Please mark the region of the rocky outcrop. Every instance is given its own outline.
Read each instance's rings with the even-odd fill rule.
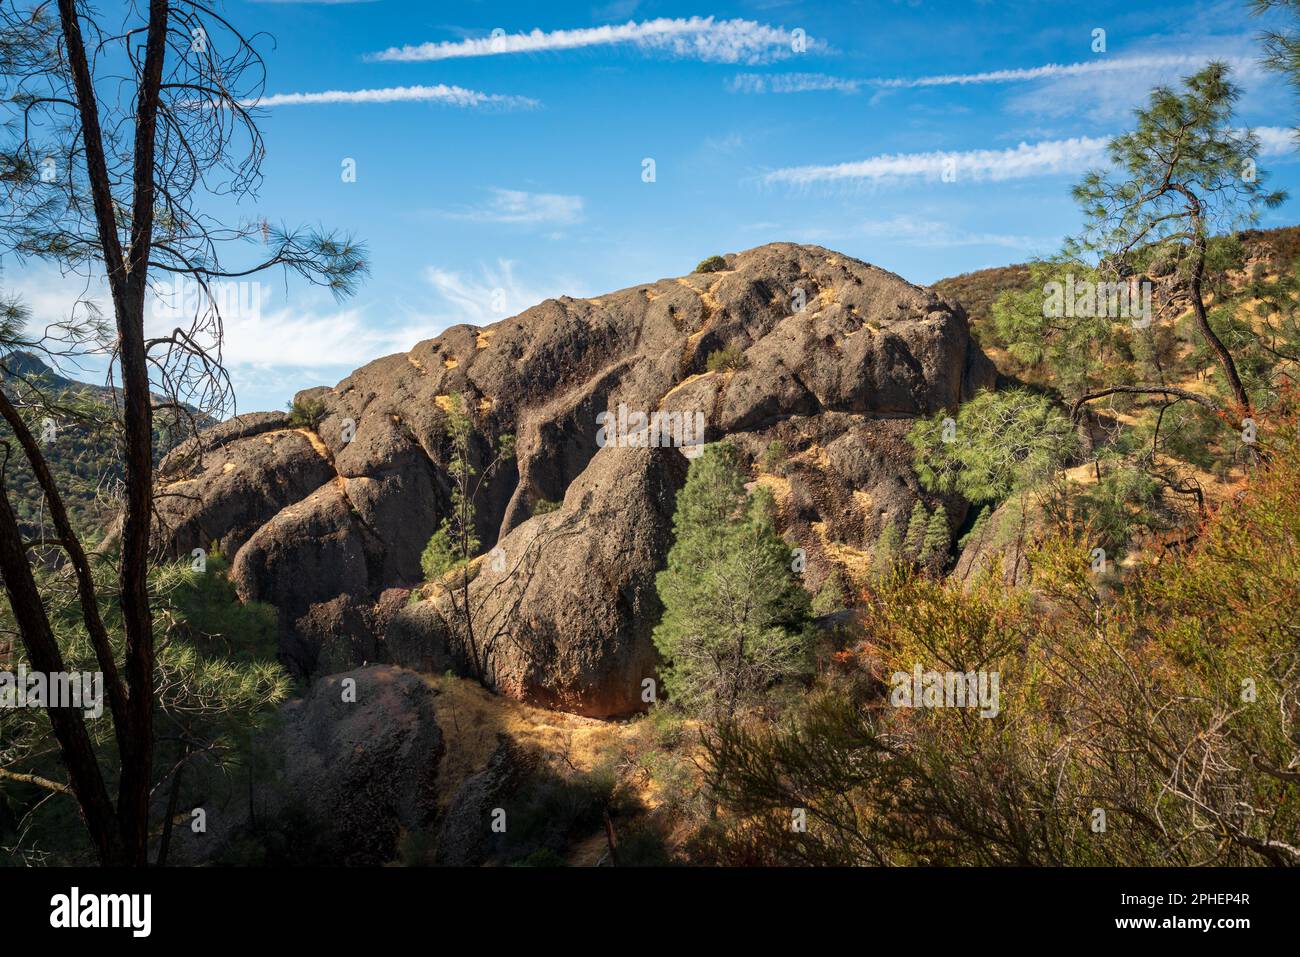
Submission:
[[[467,778],[456,791],[439,830],[434,863],[440,866],[480,866],[503,844],[502,832],[493,829],[493,813],[507,804],[532,771],[535,761],[507,735],[499,733],[496,747],[483,770]]]
[[[643,708],[642,682],[655,676],[657,661],[650,635],[661,613],[654,580],[669,547],[676,493],[685,482],[687,460],[676,448],[603,448],[568,489],[561,509],[537,516],[507,534],[479,568],[469,590],[474,632],[470,646],[446,592],[400,611],[387,628],[385,645],[396,660],[417,667],[429,660],[449,658],[461,671],[483,672],[498,691],[544,706],[590,716],[621,715]]]
[[[300,393],[299,404],[320,411],[312,428],[295,427],[284,417],[254,418],[204,435],[202,443],[168,458],[159,542],[177,555],[215,542],[232,557],[232,574],[241,596],[277,605],[286,658],[305,671],[325,639],[363,627],[369,634],[348,639],[356,650],[421,667],[465,666],[469,650],[448,631],[446,609],[431,600],[378,615],[373,608],[384,591],[420,583],[419,555],[450,506],[446,406],[459,393],[473,418],[472,459],[482,468],[498,435],[515,434],[518,458],[487,481],[478,501],[478,534],[486,550],[500,545],[510,581],[482,561],[472,594],[491,622],[485,672],[502,692],[591,715],[617,714],[640,706],[639,684],[655,670],[649,636],[658,614],[652,580],[670,544],[672,506],[687,464],[677,450],[600,447],[596,415],[620,410],[703,417],[708,442],[727,436],[754,462],[776,441],[783,444],[786,461],[758,479],[773,486],[788,539],[809,553],[808,584],[814,588],[833,565],[862,560],[887,520],[903,524],[919,492],[903,437],[913,417],[948,409],[994,381],[994,369],[970,338],[962,308],[883,270],[814,246],[774,244],[727,256],[725,270],[644,284],[592,299],[555,298],[489,327],[456,326],[400,355],[370,362],[334,387]],[[953,529],[965,519],[963,503],[945,502]],[[709,356],[725,348],[738,358],[709,370]],[[561,502],[560,510],[535,515],[541,502]]]
[[[437,817],[436,777],[444,749],[442,734],[433,713],[433,691],[419,675],[388,666],[371,666],[317,681],[305,698],[289,703],[283,710],[284,793],[312,797],[306,803],[316,820],[319,845],[338,853],[339,863],[384,863],[395,857],[399,832],[422,830]]]
[[[241,860],[249,847],[257,848],[253,862],[278,863],[280,855],[297,863],[380,865],[396,858],[400,834],[431,828],[438,818],[437,776],[445,748],[433,703],[436,694],[424,678],[413,672],[385,665],[357,669],[316,681],[305,696],[287,703],[258,743],[257,784],[230,790],[210,784],[229,774],[199,763],[200,781],[192,797],[204,811],[206,828],[200,834],[179,825],[173,831],[172,864]]]

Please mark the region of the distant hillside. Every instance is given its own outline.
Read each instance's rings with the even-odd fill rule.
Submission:
[[[930,286],[940,295],[960,303],[965,307],[973,332],[1004,374],[1020,371],[1009,367],[1005,356],[1000,353],[1000,343],[989,327],[994,301],[1004,292],[1023,289],[1029,283],[1030,267],[1026,262],[970,272],[936,281]],[[1245,261],[1249,263],[1263,263],[1271,272],[1289,268],[1300,258],[1300,225],[1264,230],[1245,230],[1235,235],[1242,244]]]
[[[52,439],[42,444],[75,528],[90,539],[98,538],[116,513],[123,474],[115,436],[103,428],[97,428],[57,415]],[[113,406],[119,392],[114,388],[77,381],[59,374],[34,354],[17,350],[0,359],[0,386],[12,397],[38,390],[50,402],[71,407]],[[0,421],[0,441],[9,441],[11,450],[4,474],[14,511],[25,534],[34,537],[50,530],[43,494],[18,446],[11,441],[11,431]],[[158,459],[184,438],[188,424],[177,425],[172,416],[157,415],[155,425],[155,448]],[[41,417],[27,424],[38,437],[42,430]],[[215,423],[209,416],[195,416],[201,428]]]

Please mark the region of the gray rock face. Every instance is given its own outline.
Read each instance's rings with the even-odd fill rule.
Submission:
[[[339,855],[339,863],[384,863],[394,858],[400,830],[417,831],[430,825],[437,813],[436,771],[444,750],[443,737],[434,716],[432,690],[418,674],[387,666],[371,666],[317,681],[305,698],[284,707],[284,790],[288,795],[311,796],[305,804],[316,819],[320,845]],[[355,702],[344,701],[344,682],[350,679],[356,682]]]
[[[445,748],[433,705],[435,692],[421,675],[383,664],[357,669],[315,682],[305,696],[282,706],[280,718],[260,742],[262,761],[256,786],[226,788],[200,784],[197,798],[206,813],[207,831],[197,835],[183,825],[174,828],[170,863],[193,864],[223,860],[250,844],[273,856],[261,863],[277,863],[280,859],[324,865],[382,865],[396,859],[401,832],[418,832],[435,824],[438,814],[437,774]],[[347,681],[355,682],[355,698],[344,699]],[[210,780],[224,780],[224,774],[213,773]]]
[[[484,863],[501,842],[500,836],[491,830],[493,810],[506,802],[530,773],[532,761],[507,735],[499,734],[497,745],[485,769],[467,778],[456,791],[440,828],[434,862],[440,866],[478,866]]]
[[[676,494],[685,481],[687,460],[678,449],[603,448],[570,487],[560,510],[534,517],[502,538],[496,554],[480,564],[469,590],[475,633],[473,648],[466,648],[463,628],[446,595],[403,609],[389,624],[385,644],[398,661],[413,667],[449,660],[472,673],[475,652],[486,662],[485,675],[496,690],[540,705],[590,716],[624,715],[642,708],[641,682],[656,675],[657,659],[650,636],[662,610],[655,588],[655,576],[669,548]]]
[[[402,354],[373,361],[336,385],[299,394],[325,410],[315,429],[291,429],[284,417],[256,418],[205,434],[206,452],[171,456],[160,544],[177,555],[215,541],[233,557],[232,573],[242,597],[273,602],[280,610],[285,655],[306,670],[325,636],[369,620],[373,634],[354,644],[420,667],[463,661],[465,651],[447,638],[444,613],[427,601],[392,615],[365,617],[384,591],[420,582],[419,554],[449,509],[448,444],[443,434],[448,397],[461,393],[474,420],[473,457],[481,468],[496,435],[516,434],[518,459],[485,485],[478,504],[478,534],[486,550],[498,543],[523,576],[491,594],[486,570],[475,592],[495,618],[490,674],[501,691],[586,714],[616,714],[639,705],[639,681],[654,672],[649,636],[658,614],[652,580],[670,544],[672,505],[685,465],[677,451],[598,447],[596,415],[619,409],[704,416],[708,442],[727,436],[754,459],[776,438],[791,455],[778,499],[786,532],[809,552],[809,585],[815,587],[841,551],[869,549],[888,516],[903,523],[918,493],[903,435],[913,417],[951,407],[995,380],[993,367],[973,343],[961,308],[882,270],[816,246],[774,244],[727,256],[727,270],[643,284],[592,299],[555,298],[486,328],[456,326]],[[727,346],[744,353],[738,367],[708,371],[708,356]],[[542,500],[565,503],[558,512],[533,515]],[[959,527],[965,510],[949,502],[952,527]]]

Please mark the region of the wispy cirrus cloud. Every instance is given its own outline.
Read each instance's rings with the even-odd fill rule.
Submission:
[[[580,297],[586,294],[580,285],[552,277],[543,285],[535,285],[517,276],[513,260],[499,259],[494,265],[480,264],[478,276],[432,266],[425,271],[425,278],[437,296],[452,312],[440,311],[426,320],[426,327],[438,331],[454,323],[466,323],[483,326],[520,312],[547,299],[564,294]]]
[[[1006,102],[1008,112],[1051,118],[1082,117],[1101,124],[1128,120],[1134,108],[1146,102],[1152,89],[1160,85],[1173,86],[1214,59],[1230,66],[1234,81],[1245,88],[1254,110],[1268,110],[1265,88],[1272,82],[1258,62],[1258,53],[1253,36],[1216,36],[1207,48],[1203,39],[1181,36],[1162,39],[1160,43],[1185,50],[1199,48],[1202,52],[1171,55],[1153,51],[1118,57],[1102,57],[1082,63],[1061,65],[1025,80]]]
[[[808,186],[821,183],[848,182],[885,184],[911,180],[938,181],[947,178],[959,181],[999,181],[1052,174],[1078,172],[1104,161],[1107,139],[1092,137],[1076,137],[1030,144],[1022,143],[1013,148],[1000,150],[934,151],[915,153],[883,154],[858,161],[826,165],[806,165],[775,170],[766,174],[762,181],[768,185]]]
[[[1219,56],[1208,54],[1151,55],[1104,58],[1072,63],[1051,63],[1033,67],[1005,69],[981,72],[940,74],[911,77],[842,77],[816,73],[740,73],[731,79],[729,86],[732,92],[752,94],[774,93],[779,94],[828,91],[855,94],[866,88],[881,90],[915,89],[939,87],[1027,83],[1082,78],[1096,78],[1100,75],[1122,76],[1126,74],[1148,75],[1179,70],[1195,70],[1214,59],[1222,60],[1241,73],[1253,73],[1258,67],[1248,56]]]
[[[432,86],[417,85],[371,89],[278,93],[243,102],[246,107],[276,107],[302,105],[341,104],[367,104],[405,102],[433,102],[463,108],[531,109],[540,105],[538,101],[529,97],[481,92],[452,85],[439,84]]]
[[[1028,236],[967,230],[949,223],[906,215],[900,215],[881,220],[870,220],[860,223],[855,231],[857,235],[874,239],[884,239],[894,243],[924,248],[950,248],[974,246],[989,246],[1022,250],[1034,250],[1050,245],[1052,241]]]
[[[483,204],[470,208],[447,213],[450,218],[481,222],[516,224],[546,224],[559,225],[576,223],[583,218],[584,202],[581,196],[552,193],[537,193],[510,189],[492,188],[490,198]]]
[[[887,185],[914,181],[993,182],[1080,172],[1107,164],[1109,137],[1076,137],[1020,144],[1014,148],[884,154],[857,161],[834,164],[795,166],[772,171],[761,177],[764,185],[784,185],[800,187],[837,182]],[[1259,157],[1264,158],[1288,157],[1295,153],[1297,146],[1295,131],[1287,128],[1262,126],[1250,128],[1259,141]]]
[[[858,92],[867,82],[859,79],[837,77],[819,73],[783,73],[773,74],[741,73],[732,78],[728,86],[732,92],[752,94],[773,93],[782,94],[825,91],[848,93]]]
[[[642,51],[716,62],[753,64],[788,58],[796,53],[796,47],[811,51],[822,44],[802,32],[743,19],[720,19],[696,16],[687,18],[664,18],[597,27],[509,34],[497,31],[493,36],[452,41],[431,42],[390,48],[371,55],[368,59],[393,62],[419,62],[620,45],[630,45]]]
[[[867,81],[872,85],[883,88],[914,88],[1016,83],[1111,73],[1129,73],[1182,68],[1196,69],[1213,59],[1221,59],[1240,69],[1249,62],[1239,57],[1217,57],[1212,54],[1179,54],[1174,55],[1126,56],[1063,64],[1052,63],[1034,67],[1006,69],[972,73],[934,75],[906,78],[878,78]]]

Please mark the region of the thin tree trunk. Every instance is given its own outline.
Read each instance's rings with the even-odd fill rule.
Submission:
[[[126,732],[123,741],[117,811],[119,826],[130,864],[147,865],[148,811],[153,744],[154,646],[148,588],[149,543],[152,517],[152,398],[149,387],[143,319],[154,215],[154,164],[156,124],[167,34],[169,0],[151,0],[141,80],[136,100],[131,241],[124,257],[118,233],[117,206],[112,193],[99,118],[96,91],[87,58],[75,0],[58,0],[63,38],[76,97],[89,185],[115,314],[124,403],[126,489],[119,582],[125,641],[125,676],[128,690]]]
[[[116,822],[113,805],[98,765],[95,751],[86,728],[83,714],[75,708],[47,706],[51,724],[69,775],[70,784],[101,862],[106,865],[130,863]],[[0,572],[12,610],[33,669],[51,675],[65,672],[66,668],[31,569],[19,528],[2,485],[0,485]]]
[[[120,748],[126,731],[126,694],[118,674],[109,637],[101,616],[93,578],[85,552],[69,521],[61,495],[40,449],[27,426],[5,393],[0,388],[0,413],[9,425],[25,453],[34,474],[43,491],[56,531],[77,577],[79,599],[85,624],[96,654],[97,663],[103,676]]]
[[[162,867],[166,866],[178,803],[183,774],[185,765],[183,760],[177,767],[171,784],[166,813],[157,859],[157,866]],[[187,745],[185,754],[189,754]]]
[[[1243,416],[1250,416],[1251,404],[1232,355],[1210,325],[1203,297],[1203,282],[1206,258],[1207,241],[1203,230],[1200,201],[1189,191],[1183,191],[1183,195],[1188,199],[1192,217],[1195,257],[1189,291],[1197,326],[1201,334],[1214,352],[1224,372],[1235,402]]]
[[[124,418],[126,454],[126,506],[123,525],[120,585],[126,648],[125,669],[129,690],[131,760],[125,761],[119,789],[118,812],[125,841],[136,865],[147,864],[149,805],[153,755],[154,645],[148,581],[153,494],[153,452],[152,407],[144,333],[144,305],[154,210],[154,173],[155,133],[169,13],[169,0],[151,0],[143,74],[138,92],[134,162],[134,194],[126,294],[117,301],[118,344],[124,395]]]

